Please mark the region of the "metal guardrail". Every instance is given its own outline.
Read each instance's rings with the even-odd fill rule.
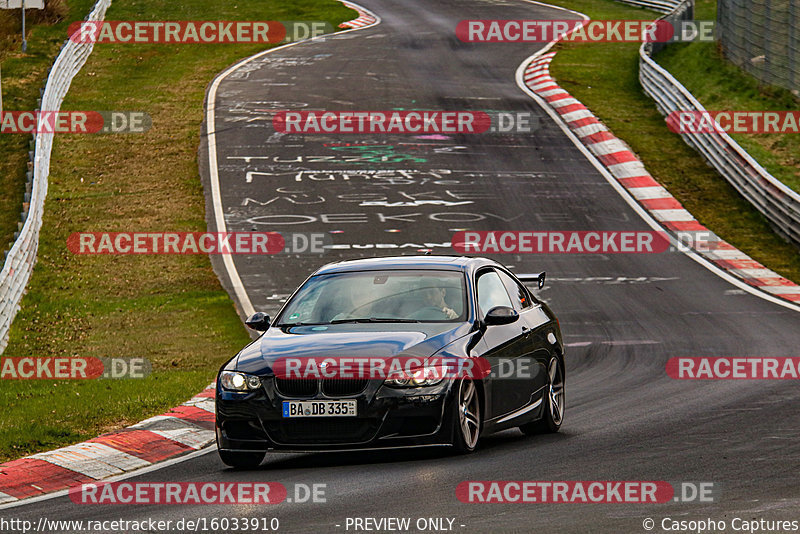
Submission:
[[[38,250],[38,243],[47,189],[53,137],[53,133],[36,133],[32,155],[32,169],[29,173],[30,187],[25,199],[29,204],[27,211],[23,212],[22,226],[11,248],[6,255],[0,275],[0,355],[5,350],[12,321],[20,309],[20,303],[33,270]],[[66,40],[50,71],[40,104],[42,110],[54,112],[59,110],[74,77],[82,68],[92,51],[93,43],[82,43]],[[90,14],[86,17],[86,21],[102,21],[112,0],[98,0]]]
[[[716,170],[749,202],[766,217],[776,231],[800,247],[800,195],[771,175],[735,141],[725,133],[692,133],[680,134],[684,141],[700,153],[712,167]],[[706,110],[688,90],[667,71],[656,63],[652,57],[654,53],[666,47],[669,43],[644,43],[640,49],[640,82],[646,94],[655,100],[657,109],[665,116],[677,111],[705,112]],[[672,9],[662,19],[674,24],[693,19],[694,0],[637,1],[633,0],[617,0],[647,8],[651,4],[672,5]]]
[[[640,7],[646,8],[663,13],[670,13],[678,7],[682,2],[682,0],[617,0],[618,2]]]

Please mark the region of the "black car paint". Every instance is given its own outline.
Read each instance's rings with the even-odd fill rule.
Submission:
[[[319,436],[308,439],[286,438],[281,431],[282,425],[303,423],[282,420],[281,401],[299,398],[279,394],[273,382],[272,366],[277,358],[313,356],[317,358],[332,356],[387,358],[398,356],[466,358],[485,358],[492,366],[493,372],[499,372],[498,363],[527,357],[531,360],[531,379],[487,379],[479,382],[484,414],[482,435],[527,423],[541,417],[546,403],[509,420],[509,414],[530,406],[543,396],[548,362],[554,353],[563,358],[563,343],[555,314],[526,289],[534,306],[519,311],[519,319],[509,324],[488,326],[477,316],[476,275],[487,267],[511,273],[496,262],[481,258],[422,256],[348,261],[325,266],[311,276],[336,272],[395,269],[456,270],[467,276],[468,318],[462,323],[418,323],[344,324],[330,325],[321,331],[315,326],[273,326],[224,365],[221,370],[232,370],[262,376],[263,386],[254,392],[228,392],[217,385],[217,440],[220,449],[233,451],[264,450],[319,450],[450,444],[453,430],[453,380],[423,388],[392,388],[375,379],[359,394],[348,397],[340,395],[334,398],[355,398],[358,403],[358,418],[336,419],[342,425],[354,425],[353,419],[365,421],[363,434],[354,433],[343,439],[332,438],[324,433],[328,421],[310,420],[320,429]],[[316,396],[302,398],[308,400],[332,398],[319,391]],[[427,422],[417,426],[405,424],[409,419]],[[275,323],[280,324],[282,312],[278,312]],[[548,342],[548,334],[555,336],[555,343]],[[238,428],[234,437],[229,428]],[[246,435],[255,439],[235,439]],[[409,425],[412,432],[402,430]]]

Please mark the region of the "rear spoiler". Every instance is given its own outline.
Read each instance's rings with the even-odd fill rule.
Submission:
[[[535,274],[516,274],[517,278],[524,283],[536,283],[539,289],[542,289],[544,286],[546,278],[546,272],[543,272]]]

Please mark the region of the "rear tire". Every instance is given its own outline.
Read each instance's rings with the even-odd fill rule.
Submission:
[[[558,432],[562,424],[565,411],[565,400],[564,373],[563,364],[558,357],[554,356],[550,360],[548,366],[548,382],[545,390],[543,404],[543,414],[542,418],[536,421],[522,425],[519,428],[524,434],[529,435]]]
[[[253,469],[259,466],[265,457],[265,452],[236,452],[232,451],[218,450],[219,455],[223,463],[231,467],[239,469]]]
[[[455,388],[455,394],[453,400],[453,447],[457,454],[467,454],[473,452],[477,447],[482,426],[482,419],[481,402],[477,387],[472,380],[466,378],[459,381]]]

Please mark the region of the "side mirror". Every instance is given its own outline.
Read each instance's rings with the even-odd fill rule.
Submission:
[[[519,315],[517,311],[512,308],[504,306],[498,306],[493,308],[486,314],[485,323],[490,326],[495,325],[503,325],[513,323],[519,319]]]
[[[268,330],[270,326],[270,316],[262,312],[256,312],[245,321],[246,326],[254,330],[262,332]]]

